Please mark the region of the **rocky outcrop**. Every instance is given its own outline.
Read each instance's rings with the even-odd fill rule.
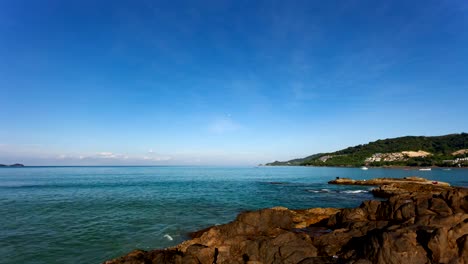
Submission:
[[[125,256],[105,262],[108,264],[135,263],[300,263],[424,263],[468,263],[468,189],[453,187],[438,194],[423,192],[402,193],[394,195],[385,201],[365,201],[358,208],[346,209],[328,209],[318,208],[306,210],[291,210],[282,207],[242,213],[231,223],[212,227],[193,234],[193,239],[184,242],[175,247],[162,250],[146,251],[136,250]]]
[[[432,181],[421,177],[411,176],[412,177],[396,178],[378,178],[367,180],[355,180],[348,178],[338,178],[334,180],[328,182],[329,184],[350,185],[366,185],[371,186],[376,185],[399,184],[406,184],[409,186],[418,187],[424,185],[450,186],[450,184],[443,182],[437,181],[439,182]]]
[[[329,219],[328,226],[333,229],[343,228],[349,233],[353,233],[353,237],[338,252],[344,259],[366,259],[374,263],[468,263],[467,252],[465,237],[468,233],[468,190],[456,188],[438,195],[427,194],[399,195],[393,196],[387,201],[369,201],[362,204],[359,208],[343,210]],[[324,235],[324,239],[329,235]]]
[[[331,208],[319,208],[293,211],[283,207],[277,207],[257,211],[241,213],[236,220],[228,224],[213,227],[192,234],[193,239],[184,242],[175,247],[164,250],[157,250],[148,252],[140,251],[135,251],[121,258],[106,262],[107,264],[116,263],[245,263],[297,263],[308,258],[317,256],[317,249],[312,242],[314,235],[318,236],[324,232],[330,232],[325,228],[309,229],[305,227],[327,219],[340,210]]]
[[[448,183],[444,182],[427,180],[427,179],[419,177],[407,177],[403,178],[379,178],[367,180],[355,180],[347,178],[339,178],[328,182],[329,184],[348,185],[356,185],[379,186],[371,191],[375,197],[379,197],[386,198],[399,194],[423,193],[430,194],[439,194],[445,191],[453,189]]]
[[[452,190],[453,188],[449,186],[445,186],[441,184],[432,184],[418,185],[406,183],[401,183],[397,184],[394,183],[390,184],[385,184],[371,190],[372,194],[377,197],[387,198],[395,195],[402,194],[422,193],[431,194],[440,194],[445,191]]]

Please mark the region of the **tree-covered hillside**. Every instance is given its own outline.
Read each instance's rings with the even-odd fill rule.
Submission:
[[[468,149],[468,133],[462,133],[460,134],[453,134],[441,136],[428,137],[422,136],[410,136],[388,139],[378,140],[367,144],[350,147],[335,152],[315,154],[302,159],[296,159],[284,162],[276,162],[265,165],[302,165],[325,166],[360,166],[364,165],[377,166],[393,165],[406,166],[449,166],[454,165],[447,161],[456,158],[462,158],[466,156],[466,153],[455,157],[451,153],[463,149]],[[392,161],[366,162],[366,159],[377,153],[393,153],[405,151],[418,151],[420,150],[432,153],[432,155],[425,157],[409,157],[404,160]],[[320,158],[325,156],[332,156],[325,160]],[[466,162],[460,162],[461,165],[466,165]]]

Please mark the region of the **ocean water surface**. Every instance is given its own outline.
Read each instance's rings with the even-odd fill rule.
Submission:
[[[226,223],[233,220],[239,212],[277,206],[283,206],[294,209],[315,207],[353,207],[372,197],[369,191],[372,187],[327,185],[327,181],[339,177],[348,177],[358,179],[368,179],[376,177],[393,177],[420,176],[461,186],[468,186],[468,170],[462,169],[424,171],[396,169],[371,169],[364,171],[357,168],[275,167],[26,167],[22,168],[0,168],[0,263],[99,263],[126,253],[134,249],[153,249],[176,245],[187,238],[187,233],[213,225]]]

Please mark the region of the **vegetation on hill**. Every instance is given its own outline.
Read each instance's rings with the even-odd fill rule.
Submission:
[[[266,164],[271,166],[286,165],[336,166],[430,166],[452,166],[460,164],[460,166],[468,166],[468,161],[462,160],[467,157],[467,153],[459,150],[468,149],[468,133],[462,133],[460,134],[453,134],[441,136],[428,137],[422,136],[408,136],[396,138],[379,140],[362,145],[359,145],[334,152],[315,154],[302,159],[296,159],[283,162],[277,161]],[[387,161],[380,161],[366,162],[366,159],[377,153],[395,153],[405,151],[418,151],[421,150],[433,154],[425,157],[407,157],[401,160]],[[453,155],[454,152],[463,154]],[[324,160],[324,156],[330,156]]]

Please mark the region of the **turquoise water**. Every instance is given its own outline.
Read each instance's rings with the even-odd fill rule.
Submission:
[[[355,168],[273,167],[226,168],[216,167],[25,167],[27,168],[0,168],[0,263],[100,263],[107,259],[116,257],[136,248],[145,249],[161,248],[175,245],[186,239],[186,233],[212,225],[230,222],[241,211],[277,206],[292,208],[327,207],[355,207],[363,200],[371,198],[368,187],[356,186],[334,186],[325,184],[330,180],[339,177],[357,178],[421,176],[431,179],[450,182],[455,185],[468,186],[468,170],[450,170],[434,169],[428,172],[410,171],[399,169],[370,169],[366,171]],[[172,237],[172,241],[165,237],[166,233]]]

